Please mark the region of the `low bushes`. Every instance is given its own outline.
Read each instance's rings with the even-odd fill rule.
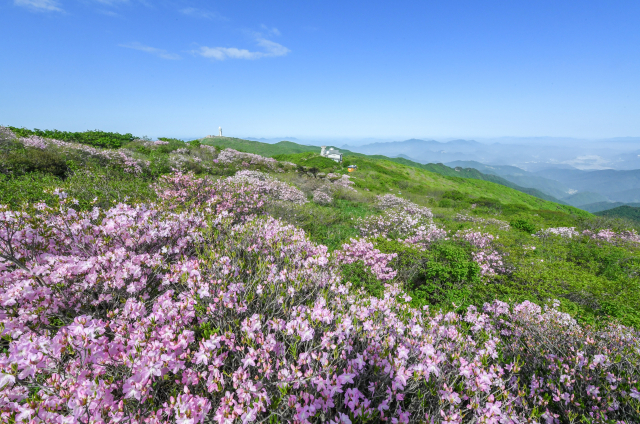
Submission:
[[[637,380],[640,364],[639,334],[625,327],[583,328],[554,304],[545,309],[528,302],[511,306],[498,301],[462,312],[443,313],[410,307],[411,300],[397,285],[385,284],[378,298],[354,289],[341,277],[347,265],[360,266],[365,273],[377,268],[386,276],[389,258],[367,243],[355,242],[333,255],[323,246],[310,242],[304,232],[269,217],[256,217],[266,196],[235,180],[191,181],[189,176],[175,175],[157,187],[160,204],[132,207],[124,205],[78,213],[68,207],[74,203],[66,197],[55,209],[40,205],[20,211],[3,210],[0,214],[0,321],[4,337],[0,359],[0,417],[6,422],[129,422],[174,423],[283,421],[304,423],[321,422],[521,422],[588,421],[596,423],[640,421],[640,388]],[[441,242],[428,252],[435,257],[424,270],[429,279],[454,285],[478,275],[478,268],[458,245]],[[196,196],[186,189],[200,183]]]

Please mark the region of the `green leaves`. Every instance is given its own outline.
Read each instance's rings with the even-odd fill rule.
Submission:
[[[437,305],[447,308],[453,303],[459,306],[467,306],[473,303],[474,293],[474,287],[481,285],[480,274],[480,268],[477,263],[472,260],[469,252],[463,247],[447,241],[434,244],[430,251],[426,252],[423,262],[412,279],[409,283],[409,292],[413,299],[412,302],[413,306],[421,306],[425,304]]]
[[[510,223],[511,227],[527,233],[532,234],[536,233],[536,232],[538,228],[534,224],[527,220],[523,219],[516,219]]]

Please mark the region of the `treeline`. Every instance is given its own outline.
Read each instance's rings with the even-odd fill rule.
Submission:
[[[104,148],[120,148],[125,144],[132,141],[137,138],[130,133],[123,134],[111,132],[107,132],[98,130],[89,130],[82,132],[72,132],[55,130],[47,130],[19,128],[9,126],[16,136],[21,137],[28,137],[34,135],[47,138],[89,145]]]
[[[595,215],[606,217],[620,218],[624,218],[635,222],[640,223],[640,208],[625,205],[603,211],[597,212],[596,211]]]

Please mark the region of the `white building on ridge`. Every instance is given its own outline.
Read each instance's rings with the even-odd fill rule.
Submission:
[[[222,137],[222,129],[223,128],[219,127],[219,135],[217,136],[221,137]],[[208,135],[204,138],[215,138],[216,136],[214,135]]]
[[[325,146],[321,146],[321,156],[326,157],[333,160],[337,162],[342,162],[342,154],[337,150],[333,148],[331,148],[327,150]]]

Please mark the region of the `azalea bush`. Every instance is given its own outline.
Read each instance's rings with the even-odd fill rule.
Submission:
[[[24,146],[42,150],[58,149],[67,150],[73,150],[82,155],[96,159],[106,164],[122,167],[125,171],[135,174],[141,174],[144,167],[148,167],[149,162],[135,159],[121,150],[102,149],[82,144],[40,137],[35,135],[24,137],[18,139]]]
[[[313,201],[316,203],[323,205],[327,205],[332,203],[333,199],[329,190],[323,190],[319,188],[313,191]]]
[[[488,225],[497,227],[501,230],[506,231],[510,229],[510,224],[504,221],[494,218],[485,218],[477,216],[472,216],[467,214],[463,214],[457,213],[454,218],[456,221],[465,222],[472,222],[476,224],[480,224],[486,226]]]
[[[75,211],[73,199],[58,191],[58,205],[35,204],[20,210],[1,209],[0,218],[0,324],[3,338],[0,359],[0,416],[4,422],[135,423],[269,422],[512,422],[636,422],[640,420],[639,383],[640,350],[638,332],[621,326],[596,329],[583,328],[552,304],[546,310],[527,302],[513,306],[498,302],[458,313],[411,307],[411,300],[397,284],[383,284],[394,275],[388,264],[395,258],[362,241],[354,240],[336,253],[309,241],[304,231],[261,214],[262,202],[283,202],[246,179],[198,180],[187,174],[174,174],[156,186],[161,203]],[[357,289],[342,275],[342,264],[359,264],[379,279],[384,291],[378,298]]]
[[[473,259],[480,267],[482,275],[492,275],[497,273],[501,273],[507,271],[504,267],[502,254],[497,251],[494,246],[494,240],[497,238],[491,234],[470,230],[457,232],[455,237],[459,239],[467,242],[474,246]]]

